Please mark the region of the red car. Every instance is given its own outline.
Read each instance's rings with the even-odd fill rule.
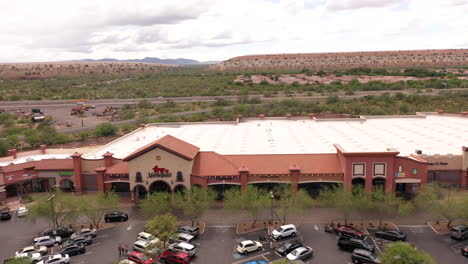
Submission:
[[[134,251],[129,254],[128,259],[129,260],[133,261],[139,264],[153,264],[154,262],[154,260],[153,259],[148,257],[143,253],[135,251]]]
[[[341,226],[335,228],[335,232],[339,235],[346,235],[357,238],[362,239],[365,237],[365,234],[362,232],[353,227],[345,225],[341,225]]]
[[[187,253],[172,251],[168,250],[164,252],[163,253],[162,255],[158,257],[158,260],[163,263],[176,264],[189,264],[190,262],[190,257]]]

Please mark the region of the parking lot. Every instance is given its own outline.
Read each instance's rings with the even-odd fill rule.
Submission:
[[[264,249],[244,255],[238,253],[234,250],[240,241],[247,239],[260,241],[260,236],[265,236],[267,231],[258,231],[241,235],[236,234],[236,225],[206,225],[205,232],[194,242],[199,248],[198,255],[190,262],[196,264],[241,264],[251,260],[264,260],[270,262],[283,258],[274,251],[281,244],[292,239],[302,240],[303,245],[312,247],[315,255],[304,263],[350,264],[350,252],[341,251],[337,246],[337,235],[324,232],[324,224],[303,224],[298,228],[299,234],[294,238],[286,238],[280,241],[273,241],[269,239],[261,242]],[[117,248],[119,243],[129,246],[130,251],[138,233],[144,230],[145,219],[139,210],[135,208],[125,208],[121,209],[129,214],[128,222],[117,223],[113,228],[99,231],[92,245],[88,246],[85,254],[72,257],[70,263],[109,263],[126,257],[120,257]],[[460,242],[451,239],[448,235],[442,236],[437,235],[426,225],[404,225],[399,227],[402,232],[406,233],[408,242],[432,255],[438,263],[448,263],[453,264],[468,263],[468,258],[461,257],[460,250],[463,246],[468,245],[468,241]],[[14,213],[12,220],[0,222],[0,241],[10,241],[0,246],[0,255],[2,260],[13,256],[15,251],[23,247],[31,245],[32,239],[40,232],[50,227],[47,219],[42,219],[33,224],[23,219],[17,218]],[[373,237],[377,245],[381,247],[390,242]]]

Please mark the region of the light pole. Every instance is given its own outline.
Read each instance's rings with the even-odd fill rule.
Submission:
[[[52,226],[54,231],[55,229],[55,213],[53,200],[56,196],[55,194],[53,195],[45,201],[48,202],[52,203],[51,204],[52,220]]]
[[[272,189],[270,192],[271,208],[271,213],[270,220],[272,224],[273,222],[273,200],[275,197]]]
[[[447,84],[444,82],[441,83],[444,85],[446,91],[447,87]]]

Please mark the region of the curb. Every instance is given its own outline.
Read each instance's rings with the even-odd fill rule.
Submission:
[[[432,225],[431,222],[427,222],[427,224],[433,231],[435,233],[439,235],[445,235],[451,233],[449,232],[440,232],[435,229]]]

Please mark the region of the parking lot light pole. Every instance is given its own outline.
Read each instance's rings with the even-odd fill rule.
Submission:
[[[270,191],[271,208],[271,213],[270,220],[272,224],[273,222],[273,199],[275,198],[274,195],[273,190]]]
[[[55,229],[55,215],[54,204],[53,200],[56,196],[55,194],[53,195],[45,201],[51,203],[52,225],[54,231]]]

